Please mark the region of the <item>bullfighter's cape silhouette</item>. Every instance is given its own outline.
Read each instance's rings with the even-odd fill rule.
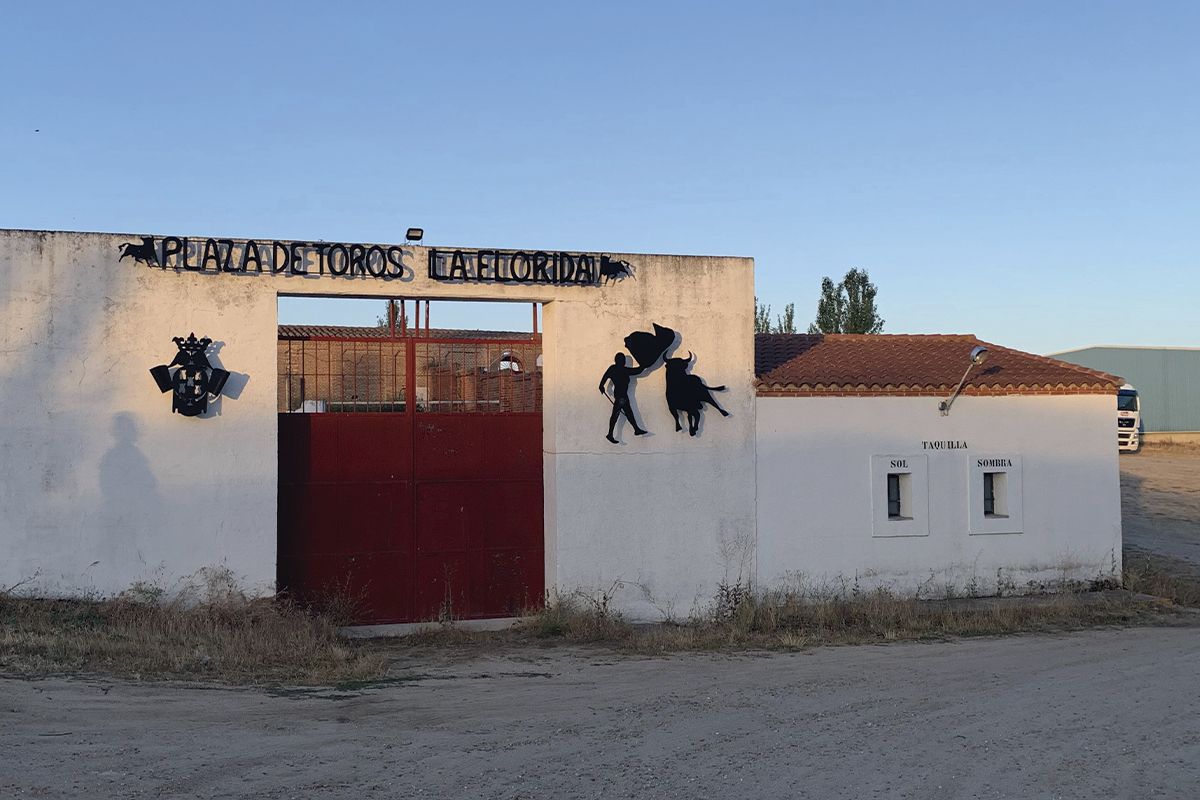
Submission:
[[[672,329],[652,323],[654,332],[637,331],[625,337],[624,342],[626,347],[643,370],[653,366],[658,359],[673,345],[677,333]]]

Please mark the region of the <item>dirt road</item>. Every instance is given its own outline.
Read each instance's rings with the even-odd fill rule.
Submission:
[[[368,690],[281,695],[252,690],[205,689],[76,680],[0,681],[0,797],[206,798],[665,798],[960,798],[1196,797],[1200,787],[1200,628],[1145,628],[928,644],[827,648],[796,655],[723,656],[691,655],[660,659],[619,659],[563,649],[417,668],[401,683]]]
[[[1181,448],[1144,448],[1141,452],[1120,456],[1123,529],[1126,553],[1136,555],[1143,553],[1154,554],[1189,564],[1193,572],[1200,574],[1200,450]]]

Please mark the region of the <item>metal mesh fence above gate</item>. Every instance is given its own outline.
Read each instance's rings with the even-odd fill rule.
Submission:
[[[417,412],[454,413],[497,413],[540,412],[542,396],[541,349],[537,343],[485,342],[417,342],[415,370]]]
[[[490,339],[362,338],[309,338],[281,337],[278,342],[277,410],[282,413],[320,413],[407,412],[410,400],[417,413],[540,413],[543,391],[540,341],[531,336],[527,342]]]
[[[409,343],[403,341],[321,340],[280,339],[278,343],[278,411],[299,413],[358,412],[402,412],[406,410],[406,354]]]

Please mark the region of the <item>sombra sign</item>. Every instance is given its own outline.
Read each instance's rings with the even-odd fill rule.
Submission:
[[[179,351],[170,364],[153,367],[150,371],[162,393],[172,391],[172,411],[187,416],[198,416],[207,410],[210,395],[214,399],[220,395],[230,373],[222,369],[213,367],[208,360],[206,352],[212,341],[206,337],[198,340],[192,332],[187,338],[172,337]]]

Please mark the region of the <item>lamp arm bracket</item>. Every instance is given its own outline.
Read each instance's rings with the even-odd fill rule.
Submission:
[[[959,395],[971,370],[975,366],[972,362],[967,368],[951,396],[945,400],[941,401],[938,407],[942,416],[948,416],[951,408],[955,400]]]

